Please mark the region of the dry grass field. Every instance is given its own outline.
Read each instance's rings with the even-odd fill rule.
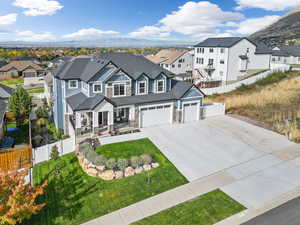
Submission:
[[[292,71],[284,73],[276,73],[249,86],[243,86],[234,91],[233,92],[217,96],[213,96],[206,99],[206,102],[222,102],[226,103],[226,109],[227,113],[237,114],[266,123],[275,131],[285,135],[291,140],[296,142],[300,142],[300,72],[290,72]]]

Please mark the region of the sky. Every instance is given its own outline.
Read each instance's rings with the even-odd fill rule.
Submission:
[[[246,36],[267,26],[273,22],[293,8],[300,5],[300,0],[220,0],[198,1],[174,0],[0,0],[0,41],[21,41],[38,42],[84,40],[93,40],[105,38],[128,38],[158,40],[202,40],[209,37]]]

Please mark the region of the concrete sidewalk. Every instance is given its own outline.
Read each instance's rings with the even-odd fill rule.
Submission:
[[[236,180],[225,172],[220,172],[184,185],[157,195],[129,206],[116,211],[93,220],[83,224],[84,225],[127,225],[140,220],[147,217],[169,208],[197,197],[201,195],[231,183]]]

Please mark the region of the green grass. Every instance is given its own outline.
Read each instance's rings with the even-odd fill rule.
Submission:
[[[2,81],[0,81],[0,84],[5,85],[14,85],[23,84],[24,80],[23,82],[23,78],[15,78],[11,79]]]
[[[40,93],[44,93],[44,89],[42,88],[37,88],[33,89],[27,89],[27,92],[30,94]]]
[[[133,224],[134,225],[211,225],[216,223],[226,218],[242,211],[246,208],[240,204],[221,191],[219,190],[215,190],[190,201],[181,204],[144,219]]]
[[[139,140],[121,143],[104,146],[97,149],[105,149],[106,156],[113,155],[117,158],[128,156],[131,154],[128,147],[121,148],[121,146],[131,146],[132,151],[141,153],[148,152],[152,153],[160,164],[158,168],[153,169],[149,172],[152,179],[150,185],[146,181],[147,175],[144,173],[130,177],[117,180],[106,181],[86,175],[79,166],[77,158],[73,153],[65,155],[57,161],[50,161],[39,164],[34,167],[33,172],[34,183],[39,184],[46,179],[49,183],[44,196],[39,198],[39,202],[44,202],[48,205],[38,214],[22,225],[76,225],[111,212],[181,185],[188,182],[177,170],[148,139]],[[53,171],[58,164],[62,167],[60,176],[56,176]],[[123,152],[122,149],[128,149]]]

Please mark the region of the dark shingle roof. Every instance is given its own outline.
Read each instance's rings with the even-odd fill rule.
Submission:
[[[74,111],[80,104],[84,102],[87,98],[84,94],[80,92],[81,93],[76,94],[71,96],[66,99],[67,102]]]
[[[265,44],[261,42],[257,42],[251,41],[253,43],[257,46],[256,51],[255,53],[258,54],[272,54],[272,49],[271,49],[265,45]]]
[[[279,46],[278,48],[281,50],[273,50],[273,54],[282,54],[281,56],[289,56],[300,57],[300,46]],[[281,55],[277,55],[279,56]]]
[[[7,86],[3,85],[0,84],[0,99],[5,99],[11,97],[11,96],[13,93],[13,89]]]
[[[4,61],[0,61],[0,67],[4,66],[8,64],[8,62]]]
[[[237,43],[238,42],[244,38],[238,37],[224,37],[222,38],[209,38],[195,45],[195,47],[230,47]]]
[[[142,56],[137,56],[130,53],[108,53],[106,54],[102,54],[94,57],[76,58],[72,60],[65,63],[55,70],[53,70],[53,74],[57,77],[64,80],[73,79],[79,79],[87,82],[90,80],[99,72],[110,62],[117,66],[120,70],[121,69],[131,77],[136,80],[140,75],[145,74],[150,78],[154,79],[162,73],[169,77],[173,77],[172,73],[164,69],[152,62],[148,60]]]
[[[0,99],[0,124],[2,124],[2,121],[6,111],[6,107],[7,105],[5,101]]]

